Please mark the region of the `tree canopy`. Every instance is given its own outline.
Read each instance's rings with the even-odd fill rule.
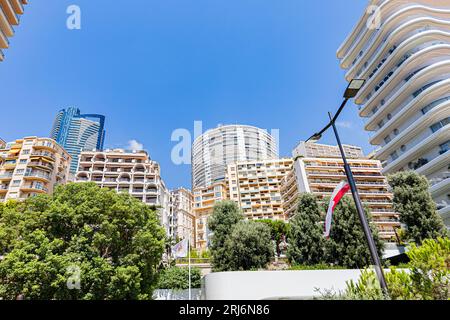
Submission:
[[[6,299],[15,299],[19,297],[26,299],[150,299],[157,279],[157,269],[164,250],[165,234],[155,211],[127,194],[121,194],[105,189],[100,189],[95,183],[78,183],[58,187],[52,196],[42,195],[30,198],[23,202],[9,202],[0,206],[0,296]]]
[[[344,196],[336,207],[333,214],[333,220],[329,239],[324,238],[323,222],[328,203],[328,198],[320,204],[317,197],[308,193],[300,195],[297,211],[291,220],[291,225],[289,237],[288,257],[293,264],[310,265],[325,264],[350,268],[359,268],[367,266],[372,263],[370,253],[368,247],[353,200],[348,196]],[[378,235],[376,228],[371,222],[370,225],[376,245],[380,255],[383,248],[383,244]],[[366,215],[370,221],[370,215],[366,208]]]
[[[225,245],[225,249],[228,264],[225,269],[232,271],[243,271],[262,268],[265,268],[270,261],[274,254],[274,250],[271,239],[271,229],[265,224],[257,223],[253,221],[239,221],[233,228],[231,233],[227,239]]]
[[[427,179],[414,171],[408,171],[404,172],[399,172],[388,177],[388,181],[393,190],[394,196],[394,208],[400,215],[400,221],[406,226],[404,234],[407,241],[412,241],[419,245],[425,239],[435,239],[439,237],[446,237],[448,234],[441,216],[437,213],[436,206],[429,191],[429,184]]]

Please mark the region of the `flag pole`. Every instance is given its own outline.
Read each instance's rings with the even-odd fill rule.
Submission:
[[[190,245],[190,235],[189,233],[188,240],[188,261],[189,277],[189,300],[191,300],[191,262]]]

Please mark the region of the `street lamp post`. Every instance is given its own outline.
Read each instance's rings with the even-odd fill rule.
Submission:
[[[354,98],[365,82],[365,80],[356,79],[351,81],[344,95],[344,100],[334,117],[329,112],[330,123],[319,132],[315,134],[305,142],[312,140],[317,141],[321,138],[323,133],[332,126],[338,145],[344,164],[344,168],[346,175],[349,184],[365,237],[366,238],[371,256],[380,285],[384,293],[388,295],[388,290],[381,263],[373,237],[368,221],[363,208],[352,172],[347,160],[336,126],[336,121],[339,115],[350,98]]]

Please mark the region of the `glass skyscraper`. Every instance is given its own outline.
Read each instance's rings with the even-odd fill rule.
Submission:
[[[50,137],[62,145],[72,157],[70,168],[70,173],[76,173],[77,169],[79,156],[82,150],[89,149],[89,150],[96,149],[100,150],[103,149],[105,133],[104,127],[105,121],[105,116],[97,114],[82,114],[78,108],[70,107],[69,108],[60,110],[55,118]]]

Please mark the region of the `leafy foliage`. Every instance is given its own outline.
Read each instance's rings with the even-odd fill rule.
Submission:
[[[279,258],[281,254],[281,250],[280,245],[283,241],[285,241],[287,236],[289,232],[290,224],[287,223],[281,220],[276,220],[265,219],[261,220],[256,220],[256,222],[264,223],[265,224],[270,228],[271,232],[271,239],[275,242],[277,254]]]
[[[413,171],[395,173],[387,178],[393,190],[394,196],[394,208],[400,215],[400,221],[406,225],[405,236],[408,242],[410,240],[419,245],[425,239],[435,239],[439,237],[446,237],[448,234],[442,219],[436,210],[436,206],[430,194],[428,180],[424,177]]]
[[[411,260],[409,266],[409,272],[392,267],[390,272],[385,274],[390,297],[385,297],[382,292],[375,273],[371,271],[364,271],[357,283],[349,282],[344,297],[351,299],[369,300],[380,299],[409,300],[446,300],[450,299],[450,238],[438,238],[437,240],[431,239],[427,239],[423,241],[422,246],[418,247],[413,244],[407,254]]]
[[[361,268],[372,264],[371,256],[368,246],[357,212],[356,207],[352,198],[348,196],[344,196],[336,207],[333,216],[333,222],[329,238],[325,242],[325,261],[330,264],[344,266],[350,268]],[[379,238],[377,229],[371,222],[370,225],[373,238],[380,257],[382,255],[383,243]],[[370,214],[366,208],[365,213],[370,222]]]
[[[297,211],[290,221],[290,228],[288,236],[289,240],[287,255],[290,261],[294,264],[301,264],[314,265],[323,262],[324,252],[324,246],[323,231],[321,225],[322,215],[315,195],[308,193],[300,194]]]
[[[241,221],[233,227],[232,232],[226,241],[225,248],[228,264],[225,269],[230,271],[243,270],[251,270],[265,267],[270,261],[274,253],[273,247],[271,239],[270,228],[265,224],[258,223],[251,221]]]
[[[228,257],[225,246],[225,243],[233,228],[239,221],[243,220],[244,217],[236,203],[232,201],[223,201],[216,204],[212,215],[208,220],[208,227],[213,233],[211,240],[210,250],[211,256],[211,261],[214,271],[223,271],[227,269],[228,263]]]
[[[19,295],[25,299],[150,299],[156,280],[156,270],[160,262],[164,248],[165,234],[155,211],[139,201],[126,194],[118,194],[113,191],[98,188],[94,183],[80,183],[57,187],[53,196],[41,195],[22,202],[10,202],[0,205],[0,270],[0,296],[6,299],[16,299]],[[79,270],[80,280],[79,290],[68,285]]]
[[[367,266],[371,264],[371,257],[368,247],[353,200],[347,196],[343,197],[340,202],[336,207],[333,216],[333,222],[329,239],[324,239],[323,234],[323,223],[326,206],[321,207],[318,202],[317,197],[311,194],[305,193],[300,196],[298,208],[297,212],[291,220],[291,227],[289,237],[288,257],[293,264],[306,265],[326,264],[351,268],[357,268]],[[370,225],[375,242],[380,255],[384,244],[380,241],[376,227],[372,223]],[[366,209],[366,215],[370,221],[370,216]]]
[[[170,289],[181,290],[189,288],[189,269],[186,267],[171,267],[162,271],[159,277],[159,279],[156,287],[159,289]],[[201,288],[201,273],[200,269],[196,267],[191,267],[191,288]]]

